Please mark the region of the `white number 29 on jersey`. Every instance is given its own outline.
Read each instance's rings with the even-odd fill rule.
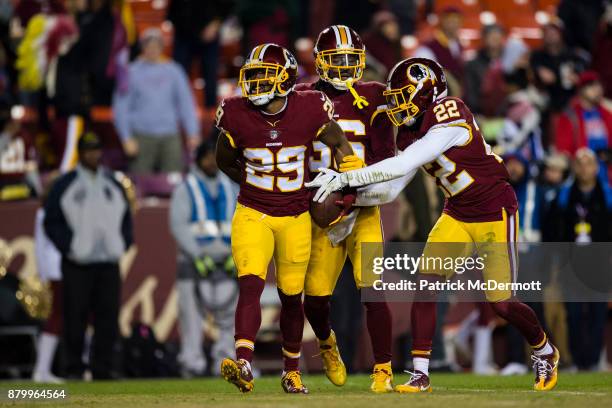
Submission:
[[[320,158],[311,157],[309,164],[310,171],[316,171],[320,168],[328,168],[332,167],[332,158],[331,149],[322,142],[317,140],[313,142],[313,156],[317,156]],[[345,133],[352,133],[356,136],[366,136],[366,131],[365,124],[359,120],[350,120],[340,119],[336,121]],[[360,158],[365,161],[365,147],[363,143],[359,142],[350,142],[353,152]]]
[[[243,150],[243,154],[246,160],[246,182],[259,188],[270,191],[274,189],[275,184],[280,191],[285,192],[289,192],[298,190],[302,188],[304,180],[304,165],[306,146],[282,147],[276,154],[267,148],[247,148]],[[295,173],[294,177],[275,176],[271,174],[276,167],[282,173]]]

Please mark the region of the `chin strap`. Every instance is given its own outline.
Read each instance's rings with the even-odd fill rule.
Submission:
[[[350,92],[354,98],[355,99],[353,103],[353,105],[357,105],[358,109],[363,109],[364,107],[369,106],[369,102],[367,101],[365,97],[359,95],[353,86],[352,81],[347,81],[347,87]]]

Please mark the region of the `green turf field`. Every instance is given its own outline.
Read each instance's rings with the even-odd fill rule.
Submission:
[[[523,406],[542,407],[593,407],[612,406],[612,374],[561,374],[559,384],[553,392],[537,393],[530,390],[532,376],[508,377],[487,377],[464,374],[433,374],[434,393],[413,395],[399,394],[374,395],[368,391],[369,376],[351,376],[344,387],[336,388],[322,376],[305,376],[305,380],[311,391],[310,395],[285,395],[276,376],[257,379],[254,392],[246,395],[239,394],[236,389],[219,379],[183,380],[131,380],[93,383],[73,382],[64,386],[68,395],[65,401],[14,402],[7,399],[7,389],[62,388],[55,386],[34,386],[29,383],[0,382],[0,406],[34,406],[139,408],[150,407],[268,407],[272,408],[291,407],[378,408],[393,407],[403,404],[418,408],[434,407],[459,408]],[[398,375],[395,382],[405,381],[408,375]]]

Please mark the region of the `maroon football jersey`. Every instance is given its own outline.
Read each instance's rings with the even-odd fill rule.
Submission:
[[[224,100],[217,110],[217,127],[228,134],[232,145],[241,151],[244,178],[241,182],[238,202],[244,205],[273,216],[289,216],[301,214],[309,209],[309,192],[303,185],[310,179],[307,164],[312,152],[312,143],[321,127],[330,122],[333,115],[333,104],[323,93],[316,91],[294,91],[288,95],[285,108],[276,115],[267,115],[243,97],[231,97]]]
[[[359,82],[355,84],[355,90],[368,101],[369,105],[362,110],[353,104],[354,99],[349,91],[340,91],[323,81],[297,85],[296,89],[305,90],[318,90],[323,92],[330,98],[334,105],[334,118],[343,130],[355,153],[369,165],[395,155],[395,144],[393,134],[393,127],[387,119],[383,109],[386,102],[382,93],[386,87],[382,84],[375,82]],[[320,141],[313,141],[313,156],[310,161],[310,170],[314,171],[322,167],[331,167],[333,157],[329,148]]]
[[[404,126],[398,130],[397,141],[398,148],[403,150],[409,145],[426,134],[432,127],[449,126],[462,126],[470,132],[470,138],[466,144],[450,148],[435,160],[423,166],[426,172],[436,178],[436,182],[446,196],[444,212],[461,221],[468,222],[477,222],[498,221],[502,219],[502,207],[512,214],[517,210],[517,201],[514,191],[508,182],[509,176],[501,158],[493,153],[490,147],[484,140],[471,112],[460,98],[448,97],[436,101],[423,115],[422,119],[412,128]]]

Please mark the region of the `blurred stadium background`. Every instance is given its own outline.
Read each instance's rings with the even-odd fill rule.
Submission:
[[[38,279],[34,240],[34,223],[42,192],[58,172],[74,165],[75,141],[83,132],[94,131],[103,143],[103,164],[120,173],[134,212],[134,244],[121,260],[122,287],[114,370],[117,376],[135,377],[178,376],[185,373],[177,362],[180,334],[177,329],[176,246],[168,226],[169,197],[192,160],[192,147],[183,131],[183,171],[130,173],[130,163],[116,129],[112,107],[113,93],[123,85],[121,71],[142,52],[138,39],[145,30],[158,27],[164,39],[164,55],[184,62],[197,113],[201,141],[215,136],[213,120],[218,100],[236,93],[236,80],[246,52],[255,44],[273,41],[294,51],[300,63],[300,81],[312,81],[316,76],[312,47],[318,33],[331,24],[347,24],[363,36],[367,49],[367,79],[384,82],[388,70],[399,60],[414,55],[434,55],[448,70],[453,95],[463,97],[477,116],[487,140],[505,157],[520,199],[535,200],[526,193],[528,184],[551,194],[574,180],[571,163],[578,148],[592,148],[601,167],[597,182],[609,189],[612,166],[612,114],[608,112],[612,91],[612,4],[596,0],[221,0],[0,0],[0,102],[7,115],[2,125],[18,127],[23,149],[11,150],[3,143],[0,185],[5,193],[0,201],[0,378],[29,378],[37,357],[37,338],[49,312],[47,285]],[[440,370],[470,371],[474,328],[482,319],[492,332],[491,365],[503,369],[512,359],[513,350],[524,346],[508,333],[504,322],[488,317],[478,319],[474,304],[445,304],[435,359]],[[423,242],[443,203],[430,179],[419,176],[397,201],[382,208],[386,236],[391,240]],[[332,302],[333,321],[347,365],[352,372],[368,371],[372,358],[358,295],[347,266]],[[608,304],[599,308],[595,331],[575,326],[597,358],[596,363],[578,364],[571,352],[567,311],[563,304],[546,303],[540,310],[564,355],[564,369],[609,370],[612,359],[612,325]],[[262,299],[264,312],[254,365],[264,373],[281,370],[276,291],[269,273],[270,284]],[[409,361],[409,304],[393,303],[394,365],[398,371]],[[302,368],[307,372],[321,371],[314,334],[305,327]],[[573,240],[548,234],[543,225],[523,225],[524,240]],[[220,335],[213,318],[207,315],[203,347],[210,358],[211,345]],[[592,240],[612,241],[612,209],[600,220],[608,232]],[[61,340],[53,365],[54,374],[65,375]],[[587,109],[580,101],[593,85],[602,84]]]

